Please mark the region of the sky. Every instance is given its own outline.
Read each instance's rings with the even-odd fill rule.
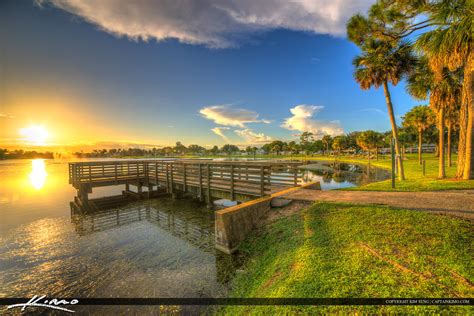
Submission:
[[[230,143],[242,146],[259,145],[278,139],[286,141],[297,139],[303,131],[312,131],[317,137],[370,129],[381,131],[391,129],[382,89],[361,90],[353,78],[352,60],[358,53],[357,47],[345,38],[345,24],[350,16],[358,12],[366,12],[372,1],[318,0],[304,1],[269,0],[261,1],[240,0],[236,1],[206,0],[199,1],[97,0],[40,0],[5,0],[0,2],[0,147],[19,147],[38,146],[64,148],[93,148],[167,146],[179,141],[186,145],[197,144],[208,147]],[[419,102],[408,97],[403,82],[391,90],[397,118]]]

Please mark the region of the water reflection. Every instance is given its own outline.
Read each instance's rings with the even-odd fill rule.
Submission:
[[[48,175],[46,171],[44,159],[35,159],[31,161],[32,167],[32,169],[29,175],[30,182],[33,187],[37,190],[38,190],[42,189],[46,181],[47,175]]]
[[[378,181],[382,181],[390,178],[390,174],[389,171],[382,169],[373,167],[369,165],[360,165],[343,163],[335,161],[316,161],[316,162],[306,165],[302,169],[302,178],[305,183],[316,181],[320,181],[322,189],[326,190],[359,186]]]
[[[74,209],[71,210],[71,219],[76,231],[79,235],[85,235],[117,227],[139,221],[146,221],[158,226],[174,236],[186,241],[192,245],[205,251],[214,252],[214,238],[213,229],[207,225],[199,225],[190,221],[182,214],[158,209],[150,205],[121,208],[90,213],[85,213],[79,212]]]

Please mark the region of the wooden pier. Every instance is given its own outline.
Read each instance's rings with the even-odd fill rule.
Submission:
[[[109,161],[77,162],[69,164],[69,181],[76,189],[78,194],[74,201],[74,207],[89,210],[97,208],[94,203],[90,203],[88,195],[96,187],[126,185],[122,195],[138,199],[149,198],[161,194],[170,194],[174,197],[181,193],[189,193],[212,205],[212,199],[223,198],[239,201],[243,201],[268,195],[282,189],[300,185],[301,179],[298,169],[300,162],[284,161],[224,161],[202,160],[123,160]],[[136,186],[136,192],[131,190],[130,186]]]

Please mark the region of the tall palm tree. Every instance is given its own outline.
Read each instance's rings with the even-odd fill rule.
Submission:
[[[458,165],[458,174],[462,173],[463,179],[474,179],[474,84],[473,80],[474,72],[473,34],[474,26],[474,0],[439,0],[431,3],[428,12],[429,19],[438,27],[419,36],[415,45],[428,56],[430,65],[438,80],[442,80],[445,66],[451,71],[463,68],[464,75],[460,116],[460,147]]]
[[[433,111],[427,106],[421,105],[413,107],[409,112],[408,111],[405,115],[403,119],[403,127],[411,127],[416,129],[418,133],[418,156],[419,164],[422,165],[422,150],[423,136],[423,132],[431,126],[432,126],[435,120]]]
[[[439,132],[438,150],[439,156],[438,178],[446,178],[445,165],[445,150],[444,133],[445,131],[446,113],[454,109],[460,101],[461,90],[460,75],[458,71],[454,73],[445,68],[443,70],[440,78],[436,79],[434,73],[430,71],[426,59],[420,59],[417,65],[417,69],[412,73],[408,80],[407,90],[415,98],[423,100],[429,98],[430,106],[437,115],[437,125]]]
[[[373,39],[366,42],[362,47],[362,54],[354,58],[353,63],[356,69],[354,75],[356,80],[362,89],[366,90],[372,87],[376,88],[383,86],[387,106],[392,129],[392,135],[395,141],[395,148],[397,156],[401,158],[398,161],[399,179],[404,180],[405,178],[398,137],[397,127],[390,93],[388,84],[397,85],[404,75],[412,71],[415,65],[416,59],[411,50],[411,46],[404,42],[398,43]]]

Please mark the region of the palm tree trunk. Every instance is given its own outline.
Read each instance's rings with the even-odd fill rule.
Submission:
[[[420,129],[419,128],[418,135],[418,154],[419,164],[422,165],[422,135],[423,131]]]
[[[463,87],[465,92],[468,109],[468,117],[467,126],[466,141],[465,162],[463,175],[463,179],[467,180],[474,179],[474,152],[473,154],[474,146],[474,89],[474,82],[473,78],[474,70],[474,55],[471,50],[471,52],[469,55],[467,63],[464,70],[464,82]]]
[[[392,134],[395,141],[395,147],[396,155],[401,158],[399,160],[398,158],[398,162],[399,180],[405,180],[405,178],[403,166],[403,161],[402,161],[400,153],[400,148],[398,140],[398,134],[397,127],[394,114],[393,107],[387,81],[384,81],[383,85],[385,97],[391,124],[392,130]]]
[[[451,167],[452,167],[451,152],[451,139],[452,129],[452,125],[450,122],[447,126],[447,152],[448,166]]]
[[[457,166],[456,177],[462,179],[465,165],[466,143],[467,121],[467,103],[463,101],[461,104],[459,115],[459,136],[458,149]]]
[[[441,107],[438,114],[438,118],[439,140],[439,165],[438,178],[444,178],[446,177],[445,170],[444,139],[444,108]]]

